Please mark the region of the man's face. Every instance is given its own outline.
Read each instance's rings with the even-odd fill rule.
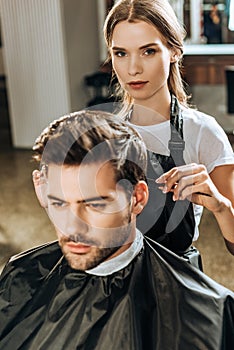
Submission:
[[[119,254],[128,248],[134,238],[135,230],[131,222],[133,217],[131,206],[125,192],[122,187],[116,184],[113,167],[109,162],[102,165],[99,163],[92,163],[92,164],[76,166],[67,166],[49,165],[47,194],[48,200],[48,214],[55,227],[57,233],[60,246],[65,257],[72,268],[80,270],[85,270],[93,268],[105,260]]]

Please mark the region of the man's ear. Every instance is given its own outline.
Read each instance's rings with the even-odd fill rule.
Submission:
[[[139,181],[135,186],[133,194],[133,199],[132,212],[137,215],[141,213],[146,204],[147,204],[149,195],[148,188],[148,187],[145,181]]]
[[[33,182],[36,195],[40,204],[43,208],[47,208],[48,206],[48,201],[46,196],[46,192],[47,182],[43,175],[42,174],[39,170],[34,170],[32,174]]]

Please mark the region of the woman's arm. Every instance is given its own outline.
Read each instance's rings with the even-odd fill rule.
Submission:
[[[215,169],[209,174],[213,182],[221,194],[228,198],[229,198],[232,203],[233,207],[234,207],[234,165],[230,164],[232,165],[224,165],[215,167]]]
[[[204,165],[192,163],[190,164],[173,168],[155,181],[158,183],[162,183],[161,191],[165,192],[173,191],[173,200],[179,200],[188,199],[194,203],[204,206],[213,213],[219,225],[227,247],[230,253],[234,255],[234,175],[234,165],[225,165],[216,167],[209,175]]]
[[[233,241],[234,233],[234,221],[233,223],[234,214],[234,165],[224,165],[216,167],[210,174],[210,177],[220,193],[230,201],[228,204],[228,200],[223,209],[218,212],[214,212],[214,214],[222,232],[225,240],[226,245],[229,251],[234,255],[234,239]],[[230,206],[230,211],[225,209]]]

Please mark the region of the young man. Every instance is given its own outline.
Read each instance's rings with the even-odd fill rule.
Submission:
[[[116,117],[102,112],[80,111],[64,117],[51,124],[36,141],[34,158],[40,162],[40,170],[34,172],[35,189],[41,205],[45,207],[57,233],[58,241],[46,244],[15,256],[9,261],[2,274],[0,283],[0,339],[1,349],[89,349],[138,350],[197,349],[232,349],[234,344],[233,326],[234,310],[234,294],[216,283],[181,258],[143,236],[136,228],[136,216],[143,210],[148,198],[148,188],[145,181],[146,159],[145,145],[134,129]]]

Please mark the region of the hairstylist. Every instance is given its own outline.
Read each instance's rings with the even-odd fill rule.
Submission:
[[[225,218],[221,228],[225,242],[229,251],[234,255],[234,162],[233,151],[225,133],[214,118],[189,107],[180,72],[180,65],[183,52],[183,45],[184,31],[178,21],[172,8],[167,0],[120,0],[110,11],[105,21],[104,32],[114,73],[118,81],[118,87],[117,92],[122,96],[122,108],[120,112],[141,134],[146,144],[149,156],[148,169],[148,177],[150,196],[148,204],[138,219],[138,226],[141,231],[181,256],[199,236],[198,229],[203,205],[212,211],[218,222],[220,217]],[[213,201],[213,195],[220,198],[219,204]]]

